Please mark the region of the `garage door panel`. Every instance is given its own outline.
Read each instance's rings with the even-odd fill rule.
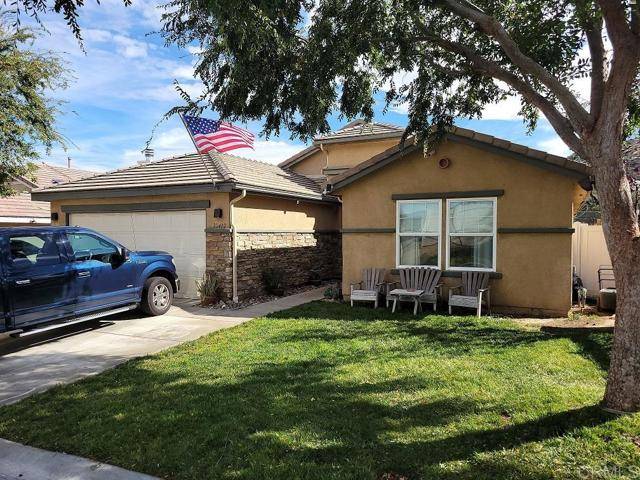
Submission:
[[[90,213],[71,214],[70,224],[91,228],[119,242],[132,250],[155,250],[166,251],[173,255],[175,264],[182,283],[181,296],[197,298],[195,282],[202,277],[206,269],[206,241],[205,234],[206,220],[204,211],[180,211],[176,212]]]

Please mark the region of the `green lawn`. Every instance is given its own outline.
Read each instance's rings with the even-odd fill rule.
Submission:
[[[507,320],[477,320],[471,317],[428,316],[418,321],[405,314],[318,302],[214,334],[154,356],[132,361],[104,374],[36,396],[0,410],[0,436],[42,448],[77,454],[155,475],[180,479],[379,479],[392,472],[413,479],[597,479],[640,478],[640,415],[612,418],[597,408],[604,389],[610,337],[607,333],[567,339],[521,328]]]

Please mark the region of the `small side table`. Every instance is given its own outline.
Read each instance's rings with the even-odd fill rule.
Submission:
[[[422,310],[422,308],[419,300],[420,296],[424,293],[424,290],[414,289],[395,289],[388,293],[394,297],[392,312],[395,312],[396,308],[397,301],[403,299],[412,300],[414,303],[414,315],[417,315],[418,309]]]

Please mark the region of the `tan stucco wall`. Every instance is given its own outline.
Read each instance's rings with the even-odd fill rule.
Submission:
[[[398,144],[399,140],[397,138],[393,139],[379,140],[371,140],[359,142],[351,142],[327,144],[322,147],[328,152],[328,158],[327,167],[331,168],[344,167],[352,167],[367,160],[371,157],[388,149]]]
[[[299,231],[324,230],[336,230],[340,229],[339,206],[301,200],[297,201],[293,199],[282,199],[263,196],[249,195],[244,199],[240,200],[234,207],[235,222],[238,230],[251,231],[272,231],[276,230]]]
[[[72,199],[54,200],[50,202],[52,212],[58,212],[59,216],[59,220],[53,224],[60,225],[64,225],[66,216],[62,211],[62,205],[90,205],[123,204],[133,204],[159,202],[193,201],[202,200],[210,200],[210,207],[206,209],[206,227],[229,227],[229,194],[225,192],[212,192],[210,193],[164,195],[143,196],[135,197],[96,198],[84,199]],[[214,218],[213,210],[220,207],[223,211],[223,218]]]
[[[326,153],[321,151],[317,151],[312,154],[303,160],[296,164],[291,167],[291,170],[304,175],[322,175],[322,171],[326,164]]]
[[[292,167],[292,170],[305,175],[322,175],[324,167],[333,168],[350,168],[398,144],[398,138],[393,139],[379,140],[373,140],[358,142],[350,142],[323,144],[322,151],[316,152]]]
[[[392,194],[503,189],[505,193],[497,199],[497,227],[571,227],[575,180],[510,158],[449,141],[442,144],[432,156],[425,158],[418,152],[395,162],[347,186],[338,192],[343,198],[343,228],[395,228],[395,202],[391,199]],[[493,305],[540,314],[565,314],[570,306],[571,270],[571,235],[566,233],[497,233],[496,271],[504,277],[492,280]],[[359,280],[361,269],[367,267],[395,268],[395,235],[391,233],[344,233],[343,238],[343,293],[348,294],[350,282]],[[445,269],[445,215],[443,210],[441,268]],[[446,156],[452,161],[449,168],[440,170],[436,161]],[[458,279],[446,278],[448,285],[458,283]]]

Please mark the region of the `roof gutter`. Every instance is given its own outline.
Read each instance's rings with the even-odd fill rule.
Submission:
[[[232,299],[234,303],[238,303],[237,274],[237,245],[236,236],[237,230],[235,225],[234,210],[234,205],[246,197],[247,193],[246,189],[243,189],[241,195],[233,199],[229,203],[229,209],[230,225],[232,236]]]

